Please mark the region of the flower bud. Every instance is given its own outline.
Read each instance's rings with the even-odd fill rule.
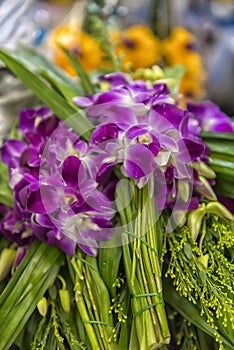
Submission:
[[[163,71],[158,65],[154,65],[152,68],[152,76],[153,80],[163,79],[165,76],[164,72]]]
[[[206,209],[207,213],[211,213],[216,215],[220,217],[225,220],[233,221],[234,219],[234,217],[230,211],[222,204],[218,202],[211,202],[207,204]]]
[[[199,176],[199,180],[200,180],[202,184],[201,186],[196,189],[208,199],[213,201],[217,201],[217,199],[216,195],[211,187],[211,186],[205,177],[201,176]]]
[[[144,68],[137,68],[139,69],[135,70],[136,71],[132,74],[135,79],[142,78],[144,74]]]
[[[40,300],[37,305],[38,310],[41,316],[45,317],[48,309],[48,306],[47,299],[43,296]]]
[[[70,312],[70,295],[67,289],[60,289],[59,292],[60,300],[64,311],[68,313]]]
[[[144,71],[144,78],[149,79],[149,81],[152,77],[152,70],[149,68],[145,68]]]
[[[15,260],[16,256],[16,250],[11,249],[7,248],[4,248],[1,253],[0,258],[0,281],[3,281],[7,276],[10,272]]]
[[[203,218],[206,213],[206,209],[205,206],[201,206],[201,207],[197,209],[190,212],[188,216],[188,220],[187,223],[191,234],[194,240],[196,240],[200,231],[201,226]]]
[[[184,203],[187,203],[189,200],[191,194],[190,192],[190,188],[189,184],[185,182],[179,181],[178,184],[178,191],[180,194],[180,196]]]
[[[197,170],[200,176],[203,176],[209,179],[213,179],[216,178],[216,173],[204,162],[201,161],[197,162],[192,162],[193,168]]]
[[[185,224],[187,219],[186,212],[185,210],[173,210],[173,211],[172,215],[174,220],[177,226],[181,227]]]

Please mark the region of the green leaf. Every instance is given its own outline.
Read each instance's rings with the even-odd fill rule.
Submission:
[[[14,204],[12,190],[7,186],[1,185],[0,190],[0,203],[4,205],[9,207],[13,207]]]
[[[12,190],[9,186],[9,174],[7,165],[6,165],[0,161],[0,203],[10,207],[13,207],[13,194]]]
[[[185,243],[184,248],[184,252],[187,258],[190,260],[192,259],[192,254],[193,256],[192,252],[192,249],[190,244],[189,243]]]
[[[233,156],[234,152],[234,145],[233,141],[214,140],[205,140],[205,142],[208,146],[210,148],[211,152],[214,152],[222,154],[227,154],[231,156]]]
[[[95,93],[95,90],[91,81],[88,75],[79,62],[76,58],[70,51],[63,47],[61,47],[61,48],[67,56],[71,62],[78,75],[80,79],[81,85],[86,93],[91,95]]]
[[[110,297],[108,290],[98,270],[98,268],[96,258],[91,257],[87,255],[85,261],[89,263],[86,265],[88,273],[87,275],[92,291],[96,306],[99,312],[101,322],[105,322],[109,325],[104,325],[103,329],[105,335],[107,340],[111,335],[112,328],[110,325],[113,325],[113,321],[111,313],[109,313],[110,307],[111,306]],[[95,267],[95,269],[89,266],[91,265]]]
[[[28,321],[36,307],[39,301],[56,277],[62,263],[64,255],[58,248],[47,245],[38,241],[35,241],[30,248],[23,260],[14,273],[0,297],[0,317],[1,321],[0,326],[0,350],[9,349],[16,339]]]
[[[69,124],[72,128],[74,123],[74,130],[85,139],[87,139],[87,132],[93,128],[93,125],[86,117],[83,111],[79,111],[74,107],[73,107],[57,92],[48,86],[49,85],[34,73],[28,69],[8,52],[1,49],[0,52],[0,58],[18,78],[22,80],[23,83],[37,95],[39,99],[53,111],[61,120],[65,120],[69,117],[73,116],[72,123],[70,117],[68,120]]]
[[[112,298],[116,296],[116,289],[113,285],[117,278],[118,277],[120,260],[122,255],[122,248],[117,241],[116,237],[114,235],[109,241],[105,242],[103,246],[99,250],[98,258],[99,270],[101,275],[109,290],[111,294]],[[116,243],[115,245],[115,241],[116,239]],[[113,260],[113,256],[115,257]]]
[[[33,91],[39,98],[43,102],[49,107],[63,120],[76,112],[76,110],[69,105],[61,96],[52,89],[34,73],[25,67],[16,59],[10,54],[5,51],[0,50],[0,57],[5,64],[11,69],[13,73],[17,75],[27,87]]]
[[[211,151],[209,156],[211,160],[209,166],[215,171],[216,175],[216,184],[214,188],[216,193],[232,198],[234,198],[234,180],[233,176],[234,170],[234,133],[222,133],[206,132],[202,132],[200,135],[205,143],[207,144]]]
[[[78,94],[76,90],[75,90],[70,86],[65,83],[58,77],[54,75],[51,71],[47,70],[41,70],[40,75],[48,81],[54,89],[55,90],[59,92],[67,101],[70,105],[77,108],[74,103],[72,99],[77,96],[81,94],[80,93]]]
[[[212,161],[221,160],[228,162],[230,162],[232,166],[234,163],[234,154],[232,155],[222,152],[216,152],[212,151],[209,156],[211,159],[211,163],[212,165]],[[228,167],[228,164],[227,165]]]
[[[214,139],[221,141],[219,140],[234,141],[234,135],[233,133],[215,132],[203,132],[200,134],[200,138],[201,136],[203,140],[216,140]]]
[[[234,198],[234,178],[224,174],[219,174],[216,179],[216,184],[214,188],[216,193],[222,195],[226,196],[230,198]]]
[[[62,70],[57,66],[43,56],[41,55],[32,48],[24,46],[22,46],[20,50],[20,59],[26,64],[28,68],[43,76],[46,71],[49,77],[48,80],[51,82],[57,82],[58,86],[61,84],[64,86],[64,89],[69,90],[76,95],[83,95],[83,91],[79,85],[72,79]]]
[[[203,285],[205,286],[206,285],[206,281],[207,277],[205,272],[202,270],[199,271],[199,276]]]
[[[221,194],[227,196],[231,198],[234,198],[234,176],[233,178],[234,170],[234,161],[230,161],[228,160],[232,157],[230,155],[226,155],[224,154],[218,158],[216,154],[215,153],[215,158],[212,152],[211,155],[211,161],[208,165],[214,170],[216,174],[215,185],[214,189],[217,194]]]
[[[213,170],[217,173],[225,174],[230,176],[231,177],[233,176],[234,172],[234,163],[226,161],[219,159],[213,159],[209,164]]]
[[[182,78],[185,73],[186,69],[185,66],[181,65],[173,65],[175,66],[170,66],[164,68],[163,71],[165,75],[165,78],[172,79],[174,80],[172,91],[173,92],[177,92]]]
[[[208,145],[212,152],[215,152],[223,154],[227,154],[231,156],[233,156],[234,152],[234,134],[228,133],[212,133],[214,132],[206,133],[204,132],[200,134],[200,135],[204,142]]]

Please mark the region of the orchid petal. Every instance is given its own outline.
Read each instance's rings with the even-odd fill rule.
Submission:
[[[126,157],[124,161],[124,166],[125,170],[130,177],[135,179],[148,175],[153,171],[156,166],[153,155],[144,145],[140,144],[136,144],[134,145],[130,145],[127,150]]]
[[[182,138],[178,143],[180,149],[179,158],[181,161],[185,162],[189,162],[197,160],[200,156],[201,157],[204,151],[204,145],[201,141],[197,140],[196,141],[191,139],[186,138]]]
[[[79,185],[79,181],[80,177],[82,180],[85,175],[85,171],[83,166],[79,158],[75,156],[68,156],[64,161],[62,167],[62,176],[64,180],[67,184],[68,185],[72,187],[76,187],[76,189]]]

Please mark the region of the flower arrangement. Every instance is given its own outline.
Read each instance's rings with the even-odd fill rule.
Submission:
[[[127,73],[119,70],[96,76],[88,75],[76,58],[76,54],[62,48],[80,79],[79,84],[42,56],[28,48],[23,48],[20,57],[1,49],[0,58],[40,99],[41,105],[20,111],[18,122],[1,148],[1,234],[0,279],[2,292],[0,296],[0,350],[9,349],[13,343],[21,349],[132,349],[136,350],[163,349],[234,349],[233,334],[233,257],[234,241],[233,218],[233,121],[212,102],[190,103],[183,110],[179,106],[175,92],[176,84],[171,87],[165,83],[177,79],[171,75],[171,79],[158,67],[143,71],[144,80],[136,77],[135,73]]]

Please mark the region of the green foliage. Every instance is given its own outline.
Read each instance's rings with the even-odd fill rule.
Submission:
[[[63,253],[58,249],[39,242],[35,241],[19,266],[14,273],[0,297],[0,316],[1,320],[0,327],[0,349],[3,350],[8,349],[13,343],[24,327],[34,311],[39,301],[42,297],[49,286],[54,281],[63,261]]]
[[[234,347],[234,332],[233,328],[234,316],[234,267],[233,263],[234,243],[234,236],[233,223],[229,223],[211,214],[206,220],[205,229],[204,225],[196,241],[192,238],[187,226],[180,227],[172,234],[168,235],[167,239],[170,256],[170,261],[165,276],[171,278],[179,295],[195,305],[201,315],[213,331],[213,335],[220,344],[225,341]],[[173,302],[175,309],[180,312],[180,307]],[[187,315],[188,319],[189,321],[191,316]],[[194,323],[194,319],[190,321]]]
[[[215,190],[219,195],[225,195],[230,198],[234,198],[234,179],[233,175],[234,171],[234,134],[224,133],[203,132],[200,136],[202,137],[203,141],[207,144],[211,151],[210,156],[210,161],[209,165],[215,172],[217,176]]]
[[[203,331],[197,327],[185,318],[180,315],[179,313],[168,308],[169,320],[172,332],[172,338],[174,342],[175,342],[179,349],[184,350],[218,350],[218,346],[215,342],[213,338]]]
[[[65,48],[62,48],[62,49],[67,56],[71,62],[76,71],[78,76],[79,76],[80,81],[80,85],[81,85],[85,93],[90,95],[95,93],[95,89],[94,86],[91,81],[88,74],[86,72],[73,54]]]
[[[13,207],[13,193],[10,187],[9,186],[9,179],[8,166],[3,163],[0,160],[0,203],[1,203],[9,207]]]
[[[39,75],[34,72],[28,68],[16,58],[11,54],[4,50],[0,50],[0,59],[11,69],[13,73],[17,75],[27,87],[33,91],[43,103],[49,107],[60,119],[65,121],[70,126],[80,135],[85,139],[89,139],[89,136],[87,134],[93,127],[92,123],[88,120],[82,110],[78,110],[78,108],[74,105],[72,106],[70,101],[66,101],[68,100],[62,96],[60,92],[53,88]],[[53,81],[56,86],[57,83],[54,79]],[[64,86],[65,91],[67,86]],[[68,117],[73,117],[72,119]]]
[[[168,78],[168,82],[172,92],[178,92],[179,87],[181,80],[185,73],[186,69],[184,66],[178,64],[170,67],[165,67],[163,70],[165,77],[165,82],[166,82]]]

